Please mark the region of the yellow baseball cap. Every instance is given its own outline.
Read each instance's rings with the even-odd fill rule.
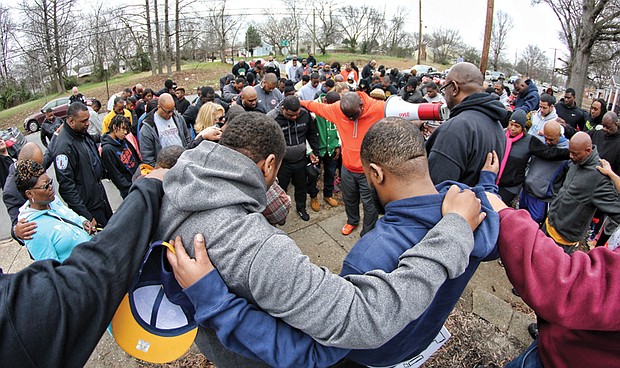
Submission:
[[[194,309],[191,303],[175,279],[166,257],[166,247],[174,252],[174,248],[168,243],[159,241],[151,244],[136,278],[127,295],[126,294],[112,320],[112,333],[118,345],[126,352],[136,358],[153,363],[165,363],[173,361],[179,358],[189,350],[197,334],[197,325],[193,319]]]

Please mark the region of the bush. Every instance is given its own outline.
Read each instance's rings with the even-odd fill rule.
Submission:
[[[31,92],[27,89],[23,83],[18,83],[13,80],[6,81],[5,79],[4,83],[0,84],[0,110],[7,109],[18,105],[29,100],[33,97]]]
[[[65,78],[64,82],[64,86],[65,90],[69,90],[73,88],[74,87],[79,86],[78,78],[73,76],[71,77]]]

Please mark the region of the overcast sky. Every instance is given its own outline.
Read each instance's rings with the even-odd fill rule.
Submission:
[[[514,62],[515,53],[521,53],[529,44],[536,45],[546,54],[551,65],[553,58],[553,48],[558,48],[557,57],[564,57],[568,51],[559,38],[560,22],[547,4],[532,5],[530,0],[495,0],[494,12],[500,10],[506,12],[513,18],[513,27],[508,36],[509,47],[505,57]],[[486,16],[487,0],[422,0],[422,19],[424,28],[423,33],[432,33],[433,29],[440,27],[457,29],[466,43],[481,50]],[[389,20],[399,4],[405,4],[410,16],[407,22],[408,31],[417,32],[419,25],[419,2],[415,0],[406,2],[402,1],[389,2],[362,0],[340,0],[339,7],[351,4],[361,5],[365,4],[376,7],[386,7],[386,16]],[[260,12],[256,1],[244,0],[228,0],[227,5],[232,10],[252,14],[249,18],[260,22]],[[285,8],[276,0],[269,0],[269,8],[278,12]],[[266,4],[265,1],[258,4]]]
[[[566,58],[567,50],[559,38],[560,22],[547,4],[532,5],[530,0],[495,0],[494,12],[501,10],[507,13],[512,17],[514,25],[508,36],[508,48],[504,56],[513,63],[515,59],[515,53],[520,54],[529,44],[536,45],[545,53],[551,66],[553,58],[554,48],[558,48],[557,57]],[[487,0],[422,0],[422,19],[424,28],[423,33],[429,34],[438,27],[457,29],[466,43],[481,50],[485,24]],[[266,19],[263,15],[266,7],[282,16],[288,14],[284,4],[277,0],[260,1],[252,0],[227,0],[228,13],[235,14],[247,14],[246,20],[253,21],[260,23]],[[418,32],[419,23],[418,0],[402,1],[338,0],[337,7],[348,5],[367,5],[386,10],[386,19],[391,17],[399,4],[407,9],[409,16],[406,26],[408,31]],[[206,13],[205,5],[198,5],[196,11],[197,15]],[[103,0],[107,3],[114,5],[125,2],[121,0]],[[301,6],[311,7],[311,2],[297,2]],[[79,2],[83,6],[88,6],[93,2],[84,0]]]

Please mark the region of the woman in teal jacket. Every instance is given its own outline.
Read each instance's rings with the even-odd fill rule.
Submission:
[[[52,179],[46,174],[44,168],[33,160],[25,160],[16,164],[16,173],[15,178],[17,188],[28,201],[20,208],[18,218],[37,223],[38,228],[36,233],[32,235],[32,239],[25,241],[25,245],[35,260],[52,259],[62,262],[69,256],[76,245],[89,240],[95,228],[91,222],[75,213],[55,197]]]

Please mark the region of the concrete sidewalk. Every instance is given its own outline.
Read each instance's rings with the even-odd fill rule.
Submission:
[[[531,340],[527,332],[527,325],[535,320],[531,310],[517,297],[511,293],[511,286],[507,279],[504,270],[496,260],[481,265],[466,289],[457,306],[462,311],[476,315],[490,322],[502,333],[515,337],[525,345],[529,345]],[[305,223],[294,213],[290,213],[286,225],[282,227],[297,243],[302,251],[317,265],[324,266],[336,273],[340,272],[342,263],[346,255],[358,239],[361,226],[348,236],[341,235],[340,231],[346,220],[343,206],[332,208],[326,205],[320,197],[321,211],[317,213],[309,209],[310,221]],[[139,367],[140,363],[123,352],[106,332],[85,367],[95,368]],[[27,250],[13,241],[0,242],[0,266],[6,273],[17,272],[31,263]]]

